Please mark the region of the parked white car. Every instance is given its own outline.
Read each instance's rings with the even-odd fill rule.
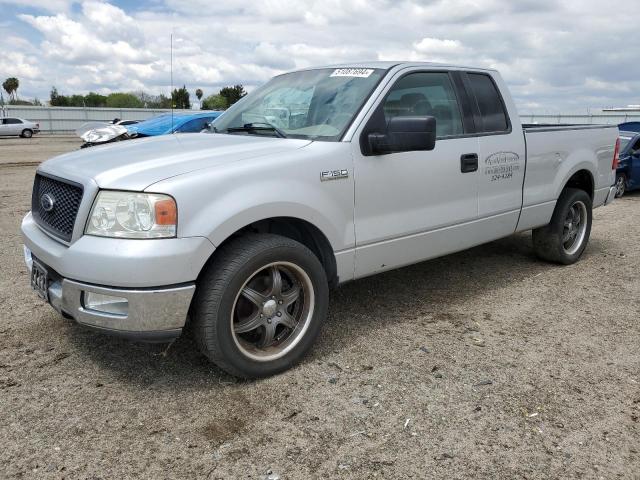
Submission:
[[[0,118],[0,136],[19,136],[25,138],[31,138],[32,136],[40,131],[39,124],[31,121],[13,117]]]
[[[277,76],[239,101],[211,124],[209,133],[166,135],[69,153],[41,164],[36,171],[31,210],[23,220],[22,228],[32,287],[60,313],[96,330],[144,340],[167,341],[178,337],[189,320],[198,347],[207,357],[232,374],[244,377],[262,377],[280,372],[299,361],[320,333],[327,311],[331,286],[465,249],[524,231],[533,230],[533,249],[540,258],[560,265],[577,262],[588,244],[593,210],[614,200],[618,127],[589,125],[523,126],[502,76],[493,70],[423,63],[378,62],[366,64],[310,68]]]

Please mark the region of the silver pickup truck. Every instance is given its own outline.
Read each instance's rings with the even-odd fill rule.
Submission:
[[[278,76],[234,105],[212,124],[208,133],[163,136],[109,145],[59,156],[40,165],[35,176],[31,212],[23,219],[22,228],[32,287],[61,314],[93,329],[148,341],[171,341],[189,324],[201,352],[229,373],[244,377],[261,377],[280,372],[297,362],[311,347],[326,317],[330,286],[455,252],[522,231],[533,230],[533,248],[540,258],[563,265],[578,261],[589,240],[593,208],[608,204],[614,196],[618,128],[610,126],[522,126],[506,86],[497,71],[426,63],[376,62],[304,69]]]

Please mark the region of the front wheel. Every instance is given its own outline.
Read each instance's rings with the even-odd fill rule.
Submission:
[[[24,138],[31,138],[33,134],[32,130],[26,129],[22,131],[21,136]]]
[[[616,190],[615,197],[619,198],[623,196],[626,190],[626,183],[627,183],[625,174],[622,173],[617,176],[615,186]]]
[[[297,363],[312,346],[326,316],[328,301],[328,285],[325,272],[317,257],[304,245],[285,237],[269,234],[240,236],[223,246],[199,278],[192,308],[193,331],[199,348],[209,359],[231,374],[246,378],[266,377],[287,369]]]
[[[561,194],[558,200],[550,223],[544,227],[534,229],[532,237],[535,253],[544,260],[568,265],[576,262],[582,254],[588,242],[592,223],[592,202],[590,196],[583,190],[571,188],[566,188]]]

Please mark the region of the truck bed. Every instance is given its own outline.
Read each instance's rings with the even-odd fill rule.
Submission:
[[[595,124],[587,124],[589,125],[581,124],[522,124],[523,130],[527,133],[531,132],[534,133],[538,132],[555,131],[578,130],[598,129],[607,128],[618,128],[617,125]]]
[[[523,194],[523,207],[519,230],[545,225],[550,220],[556,201],[569,178],[579,170],[589,172],[593,186],[593,208],[599,207],[604,203],[610,187],[615,181],[612,164],[618,129],[616,125],[566,125],[525,124],[522,126],[526,147],[526,167]]]

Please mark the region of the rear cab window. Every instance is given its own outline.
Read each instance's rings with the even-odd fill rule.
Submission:
[[[483,73],[467,72],[465,82],[476,108],[476,132],[480,134],[501,133],[507,133],[511,131],[509,118],[502,98],[491,76]]]

